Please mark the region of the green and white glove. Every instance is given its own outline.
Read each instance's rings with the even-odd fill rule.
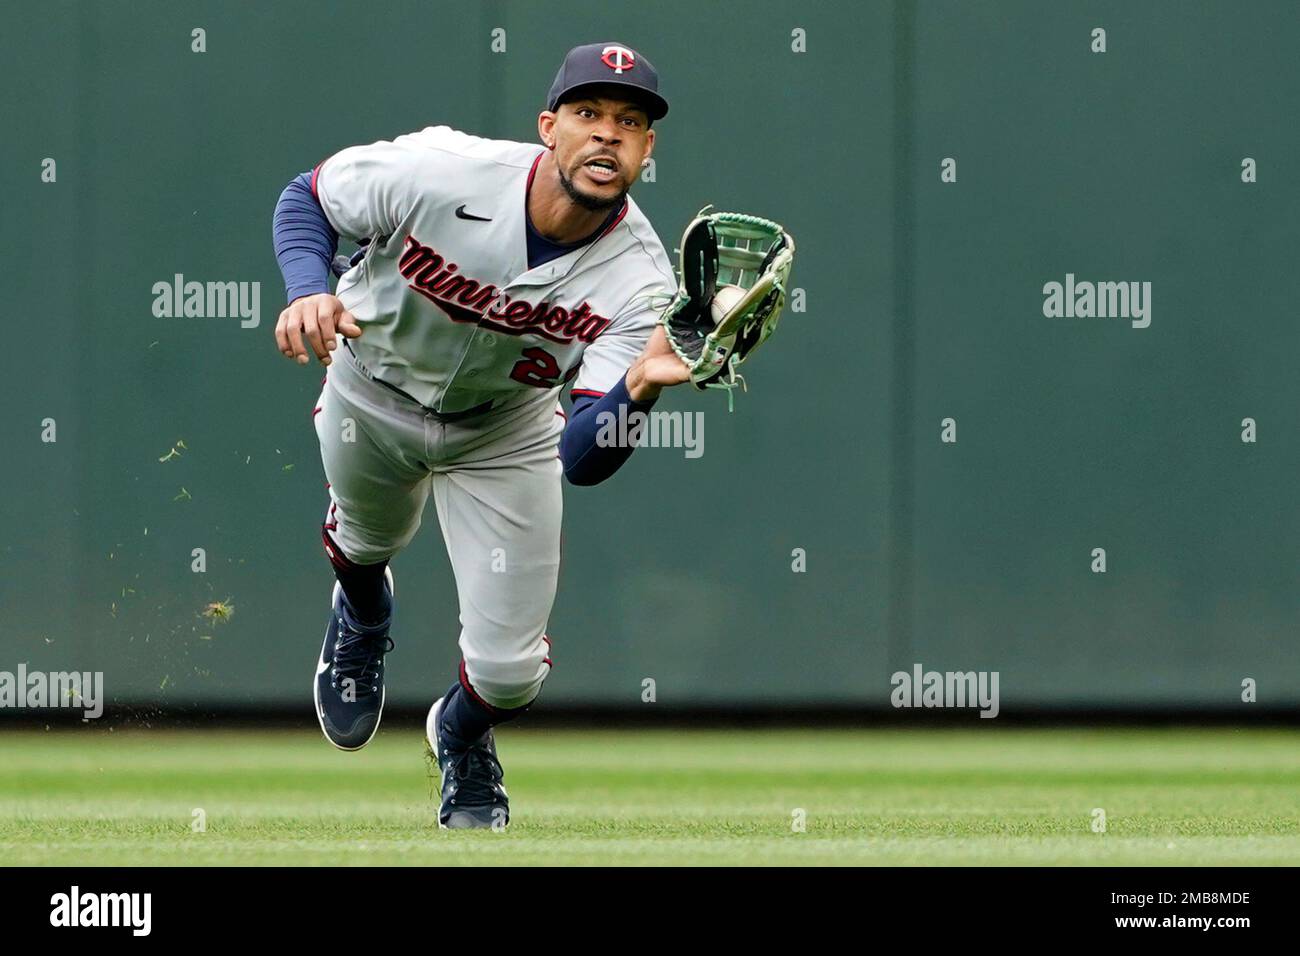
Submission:
[[[708,205],[686,227],[679,250],[679,287],[660,316],[670,345],[689,370],[691,381],[697,388],[732,388],[744,382],[735,371],[775,330],[784,304],[795,250],[794,241],[781,225],[763,218],[737,213],[711,212]]]

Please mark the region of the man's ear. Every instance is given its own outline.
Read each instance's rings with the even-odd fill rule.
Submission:
[[[555,145],[555,137],[554,130],[557,114],[550,111],[543,111],[539,114],[538,121],[538,129],[539,137],[544,145],[549,149],[554,149]]]
[[[649,159],[653,150],[655,139],[655,131],[652,129],[648,129],[646,137],[646,150],[645,159]]]

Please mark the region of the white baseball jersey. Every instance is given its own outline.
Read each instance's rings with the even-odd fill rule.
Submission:
[[[369,372],[435,411],[450,413],[563,386],[603,393],[613,387],[644,348],[657,319],[649,295],[671,294],[677,285],[667,255],[651,225],[631,198],[597,239],[531,270],[527,266],[525,195],[545,148],[539,145],[486,139],[438,125],[388,141],[346,148],[318,166],[312,186],[330,223],[340,235],[356,240],[374,237],[363,260],[340,279],[336,294],[366,331],[350,345]]]

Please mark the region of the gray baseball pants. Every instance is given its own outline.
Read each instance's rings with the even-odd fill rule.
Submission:
[[[444,423],[416,402],[372,380],[346,348],[336,348],[313,416],[331,499],[324,525],[348,561],[369,565],[392,557],[412,541],[419,527],[431,491],[457,588],[461,629],[459,643],[468,680],[480,697],[495,707],[513,709],[534,699],[551,667],[546,628],[557,588],[562,500],[558,441],[565,422],[554,393],[525,394],[510,404],[461,422]]]

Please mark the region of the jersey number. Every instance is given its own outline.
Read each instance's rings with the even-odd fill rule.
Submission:
[[[562,373],[557,359],[541,347],[529,347],[522,352],[524,358],[517,362],[510,373],[510,378],[521,383],[539,388],[550,389],[572,378],[577,373],[577,365],[567,373]]]

